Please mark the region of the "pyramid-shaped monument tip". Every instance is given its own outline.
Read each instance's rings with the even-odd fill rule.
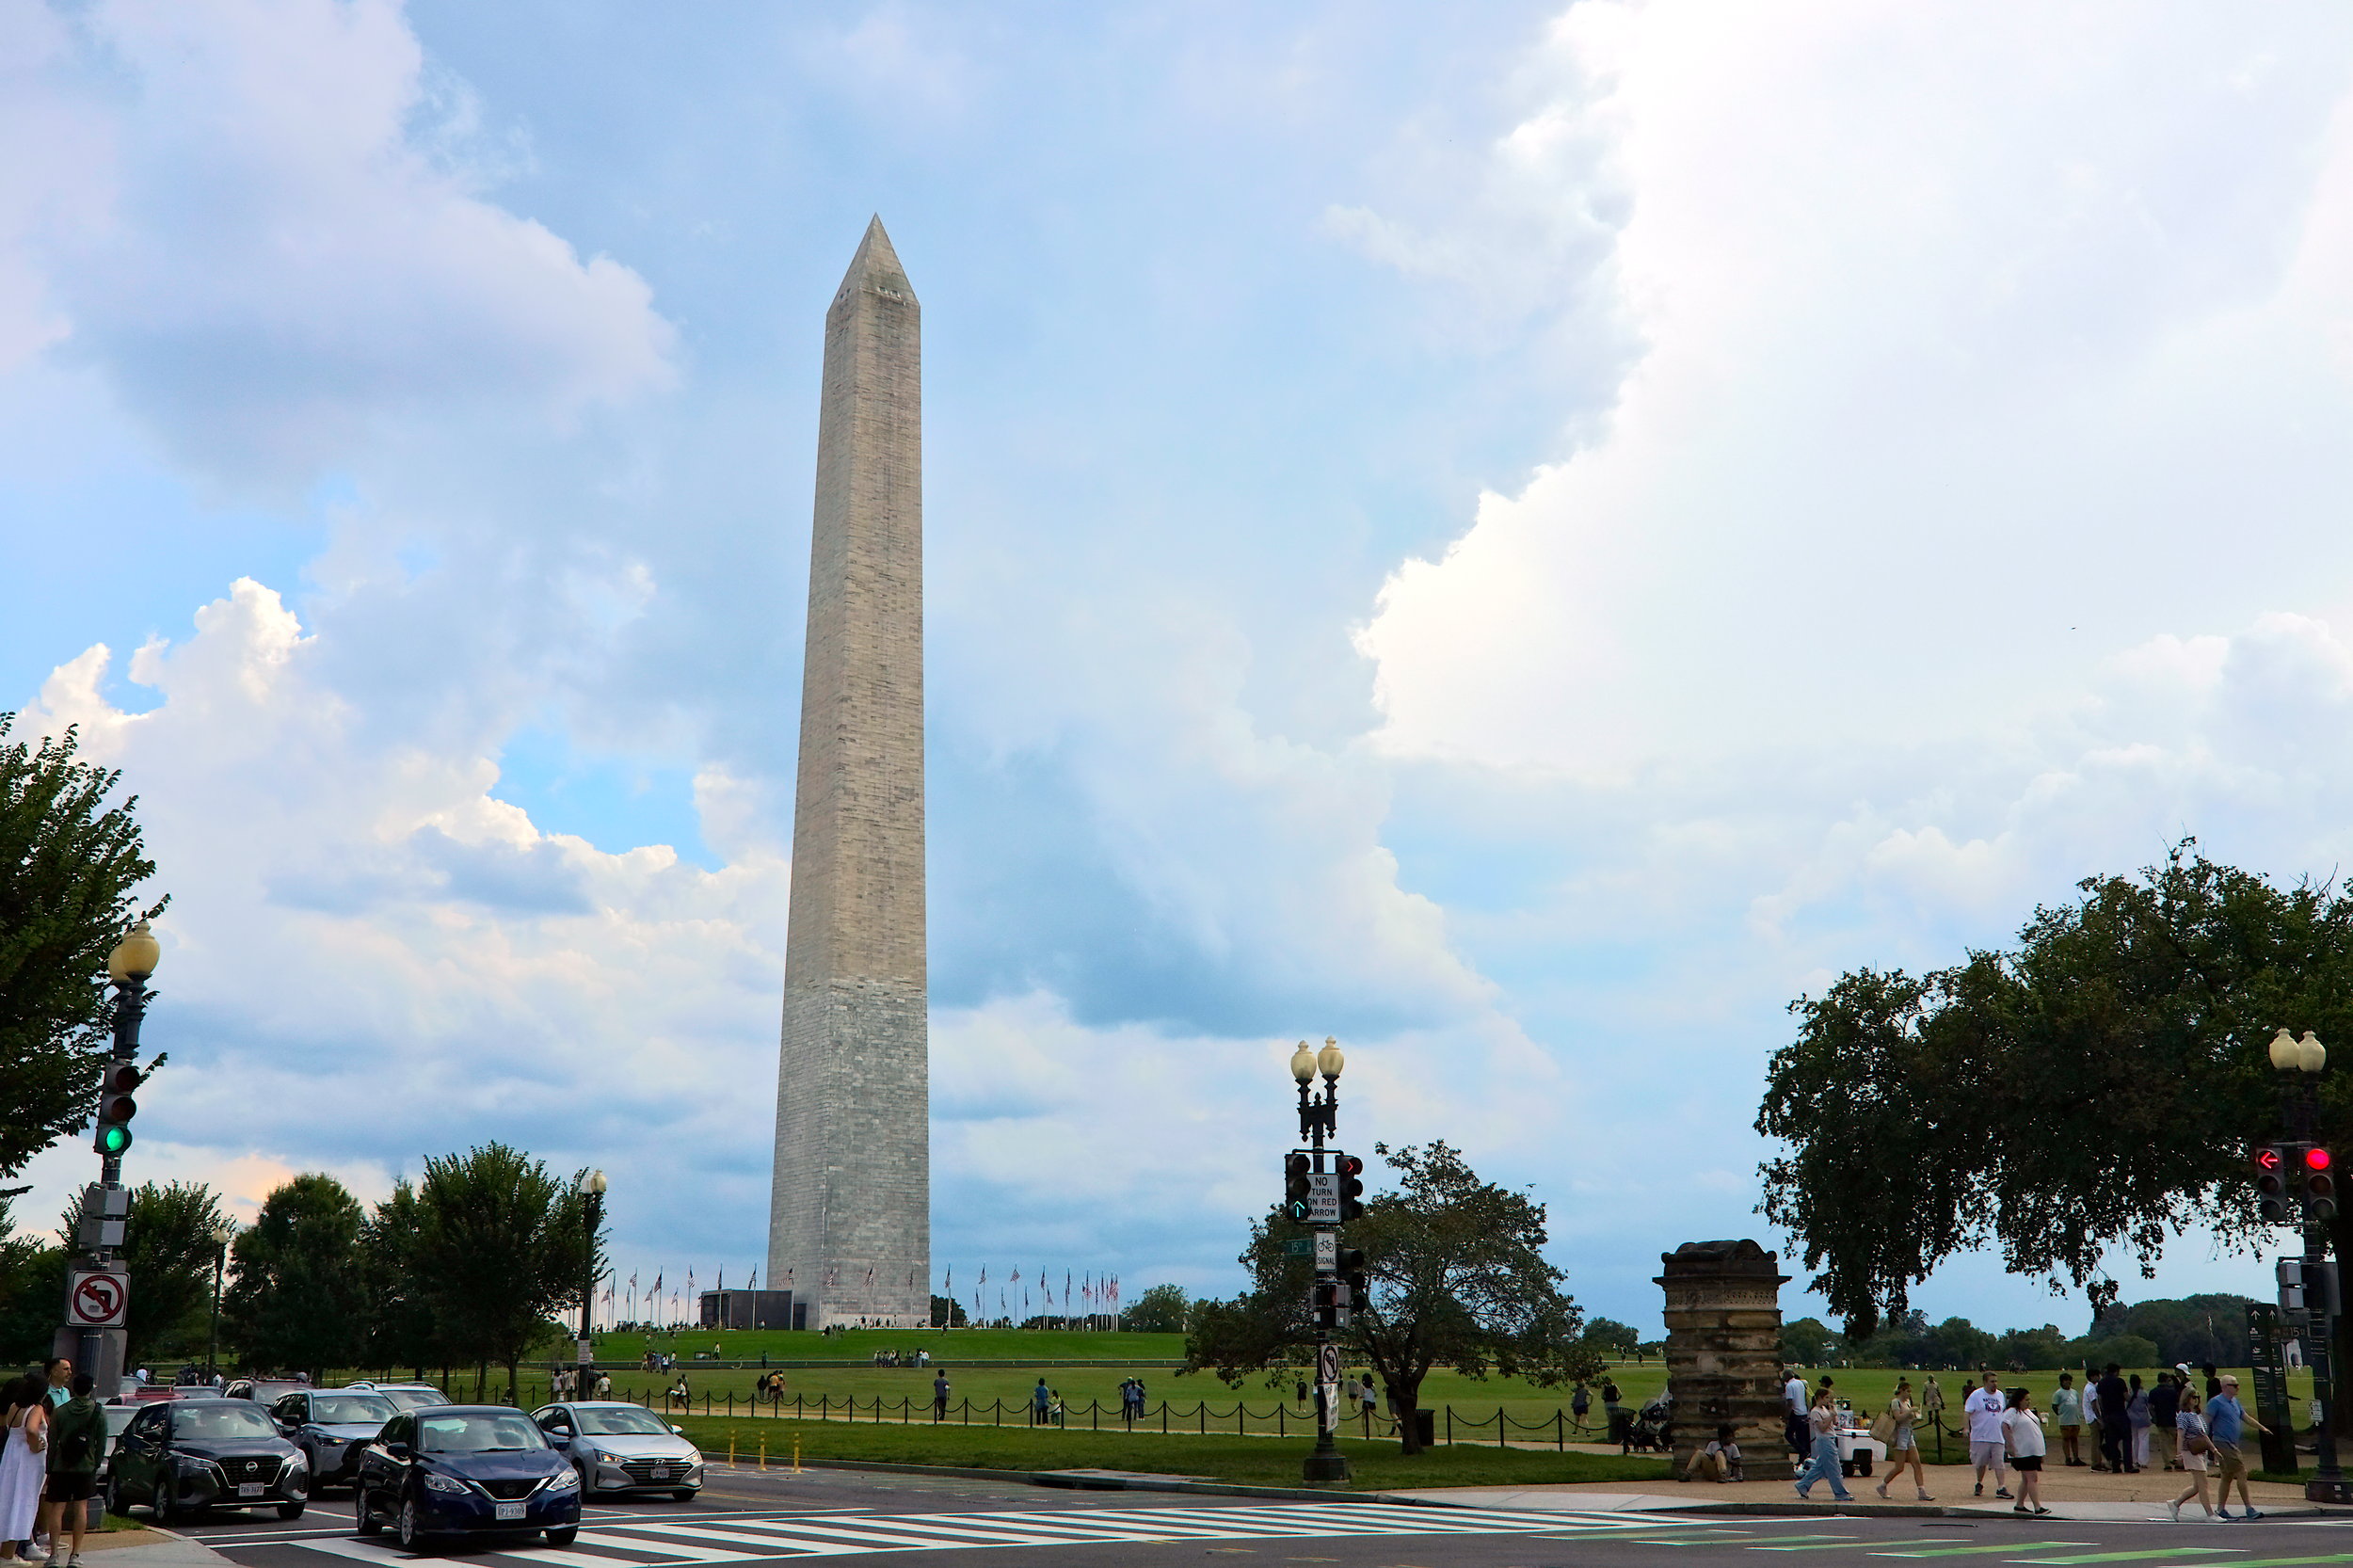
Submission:
[[[871,218],[843,280],[844,289],[877,287],[912,297],[912,290],[886,230],[877,215]]]

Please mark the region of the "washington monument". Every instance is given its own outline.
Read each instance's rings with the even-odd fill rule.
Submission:
[[[795,808],[768,1267],[770,1288],[792,1290],[797,1325],[814,1329],[839,1322],[922,1327],[930,1312],[920,339],[920,308],[878,216],[870,224],[826,315]]]

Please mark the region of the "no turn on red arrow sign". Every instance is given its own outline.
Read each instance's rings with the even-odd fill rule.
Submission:
[[[123,1326],[127,1314],[127,1277],[120,1273],[92,1271],[74,1271],[69,1277],[68,1320],[75,1326],[88,1328],[115,1328]]]

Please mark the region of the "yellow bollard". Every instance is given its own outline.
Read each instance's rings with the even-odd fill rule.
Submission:
[[[803,1472],[800,1460],[800,1439],[797,1432],[794,1437],[793,1451],[793,1473],[797,1475]]]
[[[766,1448],[766,1438],[764,1433],[760,1437],[759,1464],[760,1469],[764,1472],[767,1468]]]
[[[736,1462],[736,1434],[732,1429],[729,1432],[728,1443],[728,1464],[730,1468],[734,1468]]]

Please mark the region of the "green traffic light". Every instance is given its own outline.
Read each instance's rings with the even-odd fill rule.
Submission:
[[[120,1154],[128,1148],[134,1140],[127,1127],[115,1123],[100,1129],[99,1142],[100,1152],[109,1155]]]

